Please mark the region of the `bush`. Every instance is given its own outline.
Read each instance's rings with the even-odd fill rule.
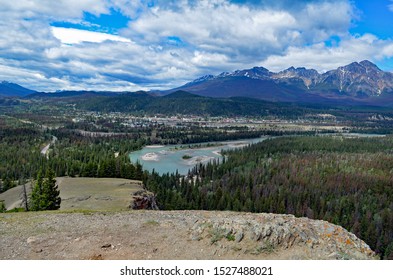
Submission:
[[[4,202],[5,201],[0,201],[0,213],[2,213],[6,212],[6,208]]]
[[[387,247],[385,251],[384,258],[386,260],[393,260],[393,242],[391,242]]]

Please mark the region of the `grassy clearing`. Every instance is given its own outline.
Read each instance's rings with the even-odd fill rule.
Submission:
[[[142,189],[141,183],[138,181],[124,179],[102,178],[77,178],[61,177],[56,179],[60,192],[60,196],[62,200],[60,211],[84,212],[85,214],[96,211],[112,211],[127,210],[133,200],[133,193]],[[0,195],[0,200],[4,200],[7,210],[21,206],[21,199],[22,187],[18,186]]]
[[[131,195],[135,192],[142,189],[140,182],[123,179],[101,178],[59,178],[58,183],[62,200],[61,206],[60,210],[94,210],[98,211],[103,210],[127,210],[133,199]]]

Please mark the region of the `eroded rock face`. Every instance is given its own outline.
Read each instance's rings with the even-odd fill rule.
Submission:
[[[305,246],[319,253],[321,258],[336,259],[371,259],[375,258],[375,254],[368,245],[353,234],[340,227],[329,223],[325,221],[312,220],[305,218],[296,218],[292,215],[258,214],[244,214],[240,216],[229,216],[218,218],[205,219],[197,221],[190,230],[190,236],[192,240],[197,240],[210,239],[213,244],[224,239],[233,240],[238,243],[242,243],[247,248],[254,248],[255,252],[264,252],[268,253],[276,250],[289,249],[296,246]]]

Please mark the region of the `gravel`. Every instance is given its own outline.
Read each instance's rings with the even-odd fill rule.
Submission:
[[[259,214],[227,212],[187,211],[138,211],[104,212],[83,211],[79,212],[54,212],[0,213],[0,259],[70,259],[74,260],[93,259],[248,259],[376,259],[375,253],[362,241],[341,227],[326,222],[295,217],[291,215]]]

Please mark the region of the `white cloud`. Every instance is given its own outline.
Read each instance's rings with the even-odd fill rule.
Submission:
[[[120,36],[114,35],[98,32],[83,30],[72,28],[52,27],[52,31],[54,36],[58,39],[64,44],[78,44],[84,42],[100,43],[107,40],[113,41],[126,42],[131,42],[131,40],[124,38]]]
[[[111,90],[121,89],[128,90],[173,88],[204,74],[213,74],[259,65],[279,71],[290,66],[305,66],[323,71],[357,60],[368,59],[375,60],[393,56],[393,46],[391,41],[381,40],[371,35],[351,37],[348,31],[355,16],[354,8],[350,0],[327,0],[309,1],[265,0],[271,5],[252,4],[235,4],[227,0],[206,0],[154,1],[154,7],[141,0],[20,0],[16,1],[0,0],[0,80],[9,80],[37,90],[80,89]],[[127,28],[119,30],[119,35],[114,35],[71,28],[50,27],[52,22],[59,21],[88,24],[82,14],[88,12],[97,15],[110,13],[112,8],[131,18]],[[339,44],[327,47],[324,42],[333,36],[340,37]]]
[[[216,64],[222,65],[228,62],[228,57],[224,55],[220,54],[211,54],[197,51],[194,53],[194,57],[190,60],[197,66],[202,66],[207,67],[211,65],[218,65]]]
[[[393,12],[393,3],[391,4],[388,5],[389,10]],[[393,0],[389,0],[392,2],[393,2]]]
[[[221,52],[232,54],[240,49],[249,49],[260,53],[265,49],[272,48],[276,49],[281,47],[280,41],[283,42],[292,39],[293,27],[295,20],[291,15],[283,11],[274,11],[252,10],[246,6],[242,7],[236,5],[224,3],[218,6],[214,6],[210,1],[200,1],[194,8],[186,5],[179,10],[168,10],[159,8],[155,8],[141,16],[137,21],[130,23],[130,27],[128,31],[128,36],[137,36],[141,37],[143,41],[155,44],[159,43],[168,37],[177,36],[183,41],[201,50]]]
[[[147,8],[144,2],[146,2],[143,0],[109,0],[110,4],[109,5],[118,9],[125,15],[131,18],[135,18],[140,14],[146,10]]]
[[[107,1],[103,0],[55,0],[57,1],[49,0],[20,0],[16,1],[0,0],[1,9],[7,17],[13,16],[11,17],[34,19],[42,20],[45,19],[50,19],[59,20],[75,18],[82,18],[84,10],[97,15],[108,12],[109,7]]]
[[[274,71],[280,71],[291,66],[313,68],[320,72],[325,72],[350,63],[355,61],[359,61],[367,59],[373,61],[378,61],[393,55],[393,41],[388,41],[380,40],[375,36],[370,34],[366,34],[360,37],[349,37],[340,42],[337,46],[331,47],[326,46],[324,43],[320,43],[305,47],[289,47],[284,55],[269,56],[266,60],[262,61],[261,64]]]
[[[155,7],[143,14],[135,21],[130,22],[128,31],[124,31],[125,35],[140,37],[146,42],[158,43],[168,37],[175,36],[201,50],[221,52],[233,56],[239,55],[255,57],[283,51],[289,46],[313,43],[317,41],[326,40],[331,36],[346,33],[351,23],[352,7],[347,1],[335,1],[311,3],[298,10],[270,9],[263,7],[256,7],[234,4],[221,0],[209,0],[205,1],[197,1],[194,5],[184,4],[189,1],[182,1],[176,6]]]
[[[133,83],[119,80],[109,79],[99,74],[89,75],[89,77],[84,79],[75,79],[75,77],[68,76],[54,77],[49,77],[45,75],[45,73],[38,70],[29,70],[18,67],[4,66],[2,61],[0,58],[0,80],[6,80],[15,82],[21,85],[34,90],[41,91],[72,90],[90,90],[105,91],[109,90],[116,91],[130,91],[147,90],[147,87],[139,86]]]
[[[297,15],[297,19],[301,28],[302,34],[305,43],[314,42],[312,43],[323,41],[327,39],[333,35],[338,36],[342,36],[348,33],[348,30],[352,23],[353,18],[356,16],[354,7],[347,1],[328,1],[324,2],[309,3],[304,10]]]

